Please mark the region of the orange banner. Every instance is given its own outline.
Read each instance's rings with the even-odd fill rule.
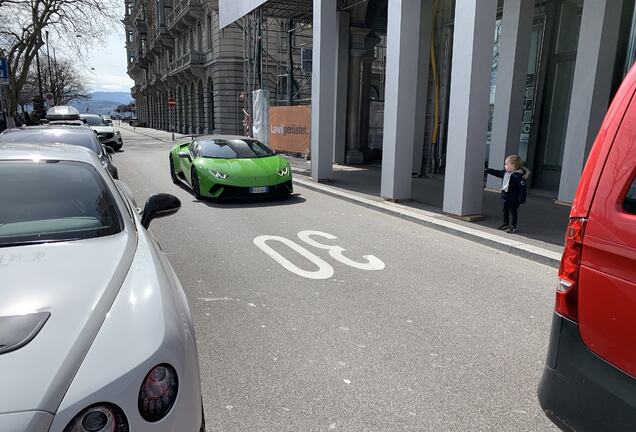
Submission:
[[[273,150],[305,154],[309,154],[310,143],[311,121],[311,106],[279,106],[279,107],[269,107],[269,145]]]

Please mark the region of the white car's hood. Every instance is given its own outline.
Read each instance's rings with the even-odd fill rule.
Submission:
[[[114,133],[115,131],[113,127],[111,126],[91,126],[92,129],[97,133]]]
[[[136,235],[123,232],[109,237],[63,243],[2,248],[0,252],[0,317],[8,317],[36,312],[50,313],[48,319],[36,336],[23,347],[0,355],[0,413],[35,411],[55,412],[105,318],[122,284],[135,252]]]

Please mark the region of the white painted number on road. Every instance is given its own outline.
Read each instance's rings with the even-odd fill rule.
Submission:
[[[258,236],[253,240],[254,244],[289,271],[306,278],[315,279],[328,279],[332,277],[334,273],[333,267],[319,257],[293,241],[283,237],[268,235]],[[318,267],[318,271],[309,271],[301,269],[287,259],[267,244],[268,241],[276,241],[286,245],[310,261]]]
[[[253,240],[254,244],[289,271],[303,277],[313,279],[330,279],[334,274],[334,270],[331,265],[302,246],[295,242],[284,237],[268,235],[258,236]],[[315,248],[327,250],[332,258],[348,266],[361,270],[371,271],[384,269],[386,264],[373,255],[364,255],[365,262],[358,262],[344,256],[345,249],[340,246],[334,245],[326,245],[319,242],[311,237],[321,237],[330,240],[337,240],[336,236],[323,232],[310,230],[306,230],[298,233],[300,240]],[[304,257],[319,268],[317,271],[309,271],[301,269],[271,247],[267,242],[280,242]]]
[[[344,256],[345,249],[340,246],[332,245],[324,245],[311,238],[312,235],[322,237],[331,240],[337,239],[336,236],[326,233],[318,231],[305,230],[298,233],[298,237],[304,242],[314,247],[322,249],[328,250],[331,257],[340,262],[351,267],[362,270],[367,270],[371,271],[384,269],[385,265],[382,261],[373,255],[364,255],[363,258],[368,262],[357,262]]]

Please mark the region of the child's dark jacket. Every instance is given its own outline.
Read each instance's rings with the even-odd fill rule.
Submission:
[[[523,203],[521,198],[522,192],[522,187],[524,187],[529,173],[524,167],[511,173],[511,175],[507,191],[503,190],[501,192],[501,202],[505,205],[512,207],[519,207],[519,205]],[[503,179],[506,172],[505,170],[499,170],[488,168],[487,173]],[[525,201],[525,195],[522,200]]]

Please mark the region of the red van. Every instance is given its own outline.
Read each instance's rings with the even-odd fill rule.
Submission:
[[[539,401],[546,415],[564,431],[636,431],[636,96],[636,66],[630,72],[613,100],[589,155],[572,207],[558,279],[555,310],[546,363],[538,389]]]

